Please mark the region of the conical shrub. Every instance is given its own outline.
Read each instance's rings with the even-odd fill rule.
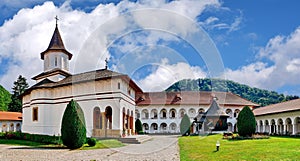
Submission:
[[[70,149],[76,149],[82,147],[86,140],[86,130],[84,114],[81,108],[77,102],[72,99],[67,106],[64,112],[61,128],[61,138],[63,142],[63,144],[69,148]]]
[[[256,128],[256,122],[255,117],[251,109],[247,106],[245,106],[240,112],[238,116],[237,121],[238,134],[241,136],[252,136],[253,133],[254,135]]]

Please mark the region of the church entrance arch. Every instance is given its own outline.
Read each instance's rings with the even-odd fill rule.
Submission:
[[[107,108],[106,106],[105,113],[105,129],[112,129],[112,109],[109,105]]]
[[[99,107],[95,107],[93,113],[93,128],[96,129],[102,129],[102,116],[101,111]]]

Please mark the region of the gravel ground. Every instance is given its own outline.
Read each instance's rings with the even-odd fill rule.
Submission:
[[[121,160],[130,160],[136,161],[140,160],[145,161],[180,161],[178,142],[177,136],[153,136],[152,135],[153,139],[142,144],[130,144],[126,146],[118,148],[107,149],[87,150],[74,150],[51,148],[53,149],[45,148],[34,148],[22,146],[16,146],[0,145],[0,160],[10,160],[34,161],[43,160],[79,160],[99,160],[103,161],[110,160],[108,161]]]

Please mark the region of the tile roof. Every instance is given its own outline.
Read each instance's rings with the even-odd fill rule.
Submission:
[[[56,26],[52,37],[51,39],[48,47],[45,51],[41,53],[41,59],[45,60],[44,59],[44,55],[49,51],[59,51],[63,52],[68,55],[69,61],[72,57],[72,54],[66,50],[66,49],[63,42],[61,37],[60,34],[60,33],[57,26]]]
[[[295,99],[290,101],[279,103],[267,106],[254,109],[253,112],[255,116],[271,114],[278,113],[287,112],[291,111],[300,110],[300,99]]]
[[[18,112],[10,112],[0,111],[0,121],[21,121],[22,119],[22,113]]]
[[[242,105],[255,106],[259,106],[259,105],[238,96],[232,93],[224,92],[208,92],[202,91],[198,92],[188,91],[184,91],[180,92],[154,92],[142,93],[136,94],[136,101],[137,105],[148,105],[152,104],[163,105],[180,104],[185,105],[183,104],[190,105],[198,105],[202,104],[207,105],[211,104],[211,103],[213,96],[217,97],[218,99],[218,104],[227,105]]]
[[[106,69],[99,69],[101,70],[97,70],[83,73],[71,75],[68,76],[64,79],[60,81],[56,82],[54,82],[48,79],[47,78],[40,82],[34,85],[24,92],[23,96],[24,95],[31,92],[31,90],[38,88],[52,88],[61,86],[70,85],[78,83],[90,81],[94,81],[104,79],[120,78],[129,83],[129,85],[133,88],[138,92],[142,92],[142,91],[127,75],[116,72]]]

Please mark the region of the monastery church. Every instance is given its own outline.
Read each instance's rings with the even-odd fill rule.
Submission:
[[[119,137],[123,135],[133,135],[135,132],[135,120],[140,119],[143,125],[143,130],[148,133],[180,133],[179,126],[181,119],[184,114],[188,114],[192,122],[198,114],[206,112],[214,101],[214,106],[218,106],[227,117],[228,131],[236,131],[236,119],[240,110],[245,106],[252,108],[258,107],[258,105],[231,93],[219,92],[143,92],[141,88],[127,75],[112,71],[106,68],[92,71],[76,74],[69,73],[69,62],[72,58],[72,54],[65,47],[58,28],[57,23],[48,47],[45,51],[41,52],[40,57],[44,63],[44,71],[32,78],[36,80],[36,84],[31,87],[22,95],[23,103],[23,113],[22,132],[29,133],[60,136],[62,117],[68,102],[72,99],[76,100],[81,107],[84,113],[88,137]]]

